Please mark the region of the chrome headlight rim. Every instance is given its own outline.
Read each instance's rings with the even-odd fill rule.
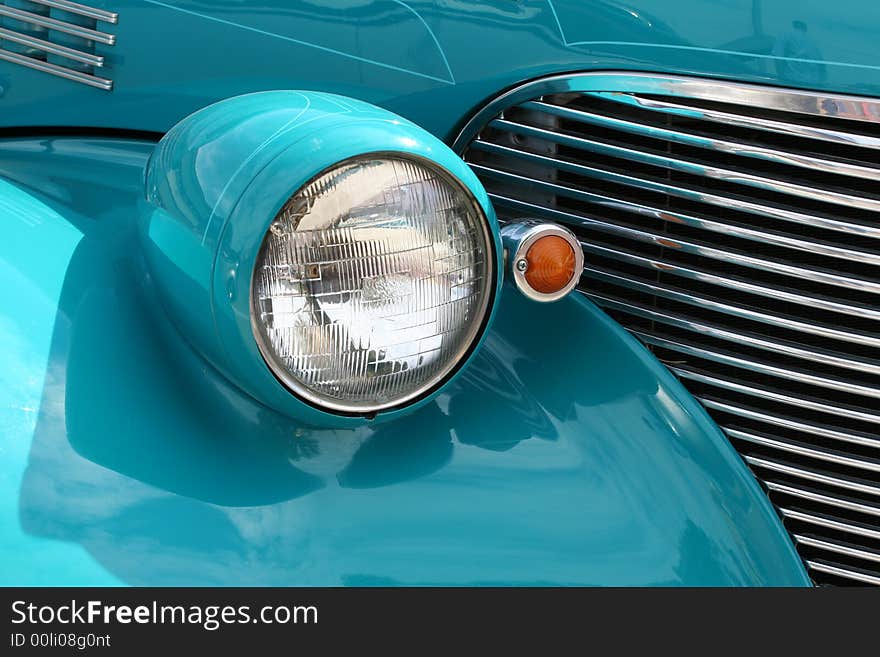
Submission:
[[[296,399],[321,412],[344,417],[372,419],[379,414],[388,413],[412,406],[438,392],[467,364],[482,342],[494,310],[501,272],[498,265],[500,259],[498,238],[493,234],[491,222],[484,208],[468,185],[458,176],[437,161],[419,154],[398,150],[377,150],[357,154],[340,160],[320,170],[290,192],[275,210],[256,251],[248,282],[248,304],[251,332],[259,354],[274,379]],[[269,236],[269,227],[289,200],[318,179],[339,168],[360,161],[374,160],[383,158],[410,161],[437,172],[446,182],[461,193],[480,220],[481,235],[485,249],[486,282],[483,287],[484,292],[477,310],[480,320],[471,322],[461,348],[435,375],[413,390],[386,403],[349,403],[317,394],[301,382],[277,360],[258,319],[259,308],[254,293],[254,281],[259,263],[259,256]]]

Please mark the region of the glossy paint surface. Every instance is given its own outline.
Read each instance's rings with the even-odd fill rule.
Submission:
[[[880,66],[877,61],[877,35],[880,30],[880,4],[869,0],[806,2],[795,0],[427,0],[249,0],[232,3],[220,0],[92,0],[92,4],[120,12],[116,46],[97,46],[108,63],[99,73],[114,80],[115,88],[109,93],[0,61],[0,125],[63,125],[131,128],[164,132],[189,113],[223,98],[259,90],[304,89],[333,92],[379,104],[448,139],[467,116],[499,91],[528,79],[577,70],[635,70],[699,75],[859,94],[880,95]]]
[[[135,207],[143,188],[143,168],[153,144],[107,140],[44,138],[0,142],[0,200],[8,219],[0,259],[0,329],[5,347],[0,354],[0,429],[4,438],[0,488],[0,584],[284,585],[289,584],[751,584],[806,585],[809,581],[774,512],[739,458],[696,402],[646,350],[581,296],[539,306],[505,286],[494,326],[473,364],[434,401],[395,423],[340,430],[309,430],[243,396],[181,340],[155,300],[136,246]]]
[[[445,144],[411,122],[373,105],[333,95],[313,92],[279,91],[244,95],[216,103],[178,123],[157,145],[146,171],[146,196],[139,231],[153,285],[158,289],[168,315],[206,359],[253,396],[276,410],[314,426],[361,426],[365,419],[328,413],[292,396],[270,371],[260,355],[252,333],[250,301],[251,283],[257,255],[272,219],[291,196],[316,175],[349,158],[370,153],[395,153],[424,160],[450,173],[468,189],[485,218],[494,256],[487,282],[490,297],[496,297],[501,283],[502,251],[494,212],[484,188],[470,168]],[[394,408],[379,413],[377,420],[392,420],[402,414]],[[490,325],[494,307],[488,308],[486,322]]]

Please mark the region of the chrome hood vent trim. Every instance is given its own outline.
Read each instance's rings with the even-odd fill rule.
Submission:
[[[106,47],[115,45],[116,35],[99,28],[99,23],[118,24],[118,14],[108,11],[64,0],[0,0],[0,60],[19,65],[107,91],[112,90],[113,81],[97,74],[95,70],[105,68],[105,56],[97,52],[97,46]]]
[[[467,125],[455,144],[486,186],[502,221],[525,216],[554,220],[574,229],[585,251],[586,268],[579,289],[642,340],[683,381],[723,429],[771,497],[816,583],[880,584],[880,100],[680,77],[604,73],[561,76],[526,84],[494,100]]]

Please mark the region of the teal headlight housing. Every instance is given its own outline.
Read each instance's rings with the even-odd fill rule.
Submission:
[[[497,222],[486,192],[470,168],[441,141],[403,118],[369,104],[329,94],[313,92],[281,91],[238,96],[205,108],[180,122],[157,145],[146,171],[146,205],[141,224],[142,241],[151,278],[170,317],[186,340],[223,374],[257,400],[293,418],[314,426],[355,426],[371,419],[391,418],[422,405],[463,368],[482,341],[492,317],[502,275],[502,253]],[[252,277],[261,246],[280,209],[309,182],[344,162],[373,156],[421,162],[459,184],[484,219],[487,245],[486,290],[488,302],[483,313],[469,320],[481,324],[467,350],[441,379],[415,397],[370,413],[325,407],[296,393],[272,371],[254,336],[251,301]]]

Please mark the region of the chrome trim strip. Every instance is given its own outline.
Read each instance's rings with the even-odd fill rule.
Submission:
[[[762,468],[774,472],[792,476],[861,493],[880,497],[880,487],[841,477],[833,476],[800,467],[795,467],[767,459],[746,454],[742,457],[752,468]]]
[[[873,398],[880,398],[880,389],[861,385],[817,375],[808,372],[783,368],[758,361],[746,359],[712,350],[685,344],[639,330],[630,331],[645,342],[666,349],[692,355],[699,358],[763,374],[770,375],[798,382],[832,389]]]
[[[880,585],[880,577],[873,576],[817,561],[813,560],[809,560],[805,562],[810,569],[825,573],[834,575],[868,584]]]
[[[786,404],[856,420],[873,423],[880,424],[880,415],[871,414],[852,407],[842,406],[836,406],[809,398],[790,394],[784,394],[758,386],[747,385],[737,382],[709,375],[689,369],[667,365],[677,376],[735,392],[763,399],[769,399]]]
[[[806,225],[844,233],[880,239],[880,227],[865,224],[861,224],[816,214],[808,214],[751,201],[747,199],[707,192],[659,181],[655,181],[619,173],[526,151],[516,149],[486,141],[478,140],[471,143],[471,148],[480,151],[515,157],[535,163],[543,163],[558,169],[589,177],[666,194],[689,200],[793,223],[799,225]]]
[[[869,319],[880,319],[880,310],[854,304],[850,305],[834,301],[822,296],[808,297],[798,292],[783,288],[771,288],[746,282],[738,279],[725,277],[697,269],[685,267],[662,260],[629,253],[581,240],[581,244],[585,251],[607,258],[684,278],[773,299]]]
[[[834,552],[855,558],[863,559],[880,563],[880,553],[860,548],[856,548],[829,541],[817,539],[812,537],[794,533],[793,537],[796,542],[807,546]],[[880,583],[880,577],[877,582]]]
[[[856,502],[803,489],[772,481],[764,482],[769,490],[780,493],[845,509],[869,515],[880,516],[880,507]]]
[[[733,404],[722,402],[703,396],[696,396],[699,401],[708,408],[744,418],[762,422],[777,427],[781,427],[842,442],[860,445],[880,449],[880,438],[873,438],[869,436],[840,431],[810,423],[801,422],[787,418],[778,416]]]
[[[784,517],[803,522],[828,528],[869,538],[880,540],[880,531],[861,526],[835,520],[828,518],[785,508],[779,508],[780,512]]]
[[[521,107],[596,126],[642,136],[664,140],[684,145],[736,156],[743,156],[796,167],[800,167],[840,175],[847,175],[863,179],[880,180],[880,168],[866,166],[845,161],[836,161],[774,149],[746,143],[726,140],[640,123],[619,118],[538,101],[526,101]]]
[[[853,343],[880,348],[880,337],[866,333],[857,333],[838,329],[819,323],[810,323],[790,316],[771,314],[750,308],[726,303],[695,293],[680,290],[634,278],[631,278],[586,265],[584,275],[590,279],[601,280],[618,286],[701,308],[710,310],[726,315],[730,315],[790,330]]]
[[[116,13],[84,5],[66,0],[27,0],[31,3],[59,9],[78,15],[113,24],[118,24],[118,14]]]
[[[757,117],[687,104],[687,98],[680,98],[678,102],[643,97],[638,95],[618,92],[591,92],[582,93],[585,95],[630,105],[664,114],[672,114],[712,122],[808,139],[815,139],[843,145],[876,149],[880,148],[880,139],[872,136],[798,124]]]
[[[864,101],[877,102],[866,97],[746,84],[721,80],[648,73],[620,72],[583,72],[550,76],[529,81],[495,98],[475,114],[466,124],[454,141],[453,148],[460,153],[491,118],[501,113],[504,109],[541,96],[566,93],[598,91],[650,95],[677,96],[780,111],[874,123],[880,123],[880,116],[870,112]]]
[[[0,4],[0,15],[26,23],[43,27],[107,45],[114,45],[116,40],[115,35],[80,26],[29,12],[8,7]]]
[[[722,426],[721,428],[731,437],[761,446],[773,448],[805,457],[812,458],[839,465],[875,472],[880,472],[880,461],[868,459],[860,459],[811,446],[765,437],[730,427]]]
[[[104,63],[104,57],[90,53],[77,50],[0,27],[0,41],[7,40],[21,44],[37,50],[56,55],[92,66],[97,67],[103,67]]]
[[[47,62],[46,62],[0,49],[0,59],[4,60],[43,72],[107,91],[113,90],[113,83],[111,80],[75,71]]]
[[[583,291],[585,295],[599,305],[644,318],[662,324],[701,334],[719,340],[748,346],[752,348],[784,354],[791,357],[831,365],[856,371],[864,371],[880,375],[880,365],[877,361],[857,360],[841,356],[833,352],[817,348],[807,349],[792,343],[765,339],[757,335],[732,331],[710,324],[656,310],[589,291]]]
[[[776,260],[769,260],[750,256],[743,253],[724,250],[663,233],[658,233],[632,228],[574,213],[536,205],[528,202],[496,194],[490,193],[490,197],[493,201],[513,207],[526,212],[610,234],[635,240],[644,243],[652,244],[718,261],[766,271],[770,271],[824,284],[880,294],[880,281],[871,281],[838,275],[833,272],[816,269],[808,269]]]
[[[734,170],[621,146],[561,133],[556,131],[503,119],[494,119],[488,126],[507,132],[540,138],[550,142],[590,152],[667,169],[733,184],[742,185],[776,193],[789,195],[835,205],[843,205],[871,211],[880,211],[880,199],[852,195]]]
[[[815,240],[810,241],[799,239],[788,234],[765,230],[763,231],[683,213],[667,210],[574,188],[556,183],[535,179],[522,174],[498,169],[477,163],[468,163],[473,170],[495,179],[518,183],[615,210],[628,212],[652,218],[662,222],[668,221],[711,232],[807,252],[876,265],[880,260],[880,252],[875,253],[851,249]]]

